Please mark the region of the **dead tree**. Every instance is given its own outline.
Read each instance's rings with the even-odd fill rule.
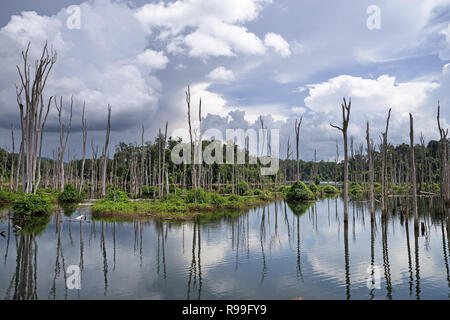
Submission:
[[[342,113],[343,123],[341,127],[331,124],[329,125],[341,131],[343,135],[344,145],[344,196],[343,194],[344,200],[344,222],[348,224],[348,146],[347,133],[349,121],[351,105],[351,99],[350,97],[348,105],[344,97],[343,101],[345,101],[341,105],[342,109]]]
[[[287,184],[287,168],[288,166],[291,153],[290,150],[290,137],[289,135],[287,145],[286,158],[286,162],[284,176],[284,185],[286,188]]]
[[[375,217],[375,209],[374,188],[374,171],[373,150],[373,142],[370,140],[369,121],[367,121],[366,135],[367,149],[368,160],[369,168],[369,188],[370,204],[371,220],[374,221]]]
[[[202,167],[203,163],[202,156],[202,124],[201,126],[202,120],[201,116],[202,102],[200,97],[199,104],[199,134],[198,149],[197,158],[199,163],[198,172],[198,181],[197,186],[199,186],[199,188],[202,184],[201,180],[202,178]]]
[[[262,118],[262,116],[260,116],[260,120],[262,132],[263,137],[261,138],[263,139],[262,142],[261,146],[262,146],[261,150],[260,159],[263,157],[263,153],[264,149],[266,134],[266,130],[264,127],[264,122]],[[258,167],[257,169],[260,177],[261,185],[263,192],[264,197],[266,196],[265,185],[264,181],[264,177],[261,172],[259,161],[257,159]],[[234,159],[233,157],[233,161],[234,163]]]
[[[188,112],[188,120],[189,130],[191,149],[191,155],[195,160],[194,149],[194,142],[193,138],[191,122],[190,109],[191,108],[190,101],[190,96],[191,98],[190,91],[190,86],[188,86],[186,93],[186,100]],[[192,161],[191,163],[191,179],[192,187],[196,189],[196,179],[197,181],[196,175],[196,171],[195,164]]]
[[[83,138],[82,155],[82,163],[80,177],[80,183],[79,192],[81,193],[83,189],[84,179],[85,160],[86,152],[87,131],[87,125],[85,115],[85,102],[83,106],[82,117],[82,134]]]
[[[335,163],[334,174],[334,178],[335,186],[337,186],[337,171],[338,167],[339,153],[338,141],[336,139],[336,154]]]
[[[17,102],[19,106],[21,123],[22,139],[21,143],[23,148],[22,153],[24,157],[22,164],[23,168],[22,175],[23,177],[22,182],[25,193],[31,193],[37,191],[36,176],[36,171],[40,164],[40,156],[38,164],[38,152],[41,153],[42,147],[42,140],[44,129],[52,98],[50,96],[46,110],[43,100],[43,92],[50,72],[56,61],[56,53],[52,49],[50,53],[47,48],[47,43],[45,43],[40,59],[35,61],[35,66],[34,75],[31,74],[28,58],[28,54],[30,46],[30,41],[25,51],[22,51],[22,57],[23,63],[22,70],[18,65],[16,66],[20,79],[20,86],[16,85]],[[22,93],[25,98],[25,106],[22,101]]]
[[[440,178],[440,184],[441,198],[444,203],[450,204],[450,180],[448,160],[448,143],[447,139],[448,133],[448,129],[442,129],[440,122],[440,105],[438,101],[437,123],[440,135],[441,143],[441,152],[440,157],[441,155],[440,163],[441,161],[440,169],[441,167]]]
[[[160,196],[163,196],[164,194],[163,190],[164,186],[165,170],[166,172],[165,165],[166,160],[165,158],[166,154],[165,149],[166,151],[167,132],[168,128],[168,123],[166,120],[165,130],[164,139],[162,143],[162,171]],[[169,192],[169,188],[167,183],[167,195]],[[168,181],[168,177],[167,175],[167,179]]]
[[[411,172],[412,192],[413,204],[414,224],[415,230],[418,230],[419,225],[418,224],[418,217],[417,196],[417,192],[416,171],[415,157],[414,148],[414,140],[413,121],[413,117],[411,113],[409,114],[410,120],[410,152]]]
[[[381,197],[382,217],[385,218],[386,216],[387,210],[386,197],[387,199],[386,188],[386,182],[387,168],[386,164],[387,158],[387,139],[388,133],[389,123],[391,112],[391,107],[388,112],[388,116],[387,118],[385,132],[382,133],[382,139],[381,154],[382,158],[381,179]]]
[[[58,119],[60,127],[60,145],[58,158],[60,174],[60,182],[59,187],[60,191],[64,191],[65,178],[64,163],[64,156],[68,141],[71,129],[72,116],[73,104],[73,96],[71,97],[70,112],[69,120],[66,128],[62,121],[63,99],[61,95],[59,107],[56,98],[55,101],[55,106],[57,110],[58,114]],[[70,162],[70,156],[69,159]]]
[[[108,149],[110,133],[111,122],[110,124],[111,114],[111,107],[108,103],[108,111],[107,124],[106,131],[105,144],[103,149],[102,160],[102,190],[101,194],[103,198],[104,197],[106,196],[106,184],[107,164]]]
[[[10,178],[9,189],[11,193],[14,189],[14,171],[15,157],[14,152],[15,154],[15,148],[14,129],[13,124],[11,124],[11,132],[12,146],[11,163]]]
[[[144,181],[145,159],[145,155],[144,138],[145,128],[144,130],[144,125],[142,125],[141,144],[141,158],[140,183],[140,196],[144,195],[143,194],[142,189],[143,189]]]
[[[91,164],[91,200],[94,196],[94,192],[95,194],[97,184],[96,180],[97,172],[97,160],[98,150],[98,146],[95,146],[93,140],[91,140],[92,155]]]
[[[300,181],[300,172],[299,153],[299,138],[300,128],[302,121],[302,117],[298,120],[297,118],[295,121],[295,126],[296,144],[296,156],[297,174],[297,181]]]

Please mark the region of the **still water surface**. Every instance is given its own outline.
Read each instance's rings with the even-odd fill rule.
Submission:
[[[420,219],[425,228],[415,235],[412,219],[408,224],[399,212],[390,215],[386,223],[382,223],[378,210],[376,223],[372,228],[367,202],[350,202],[348,227],[343,222],[342,199],[323,199],[314,204],[292,207],[281,201],[247,211],[240,215],[229,213],[215,213],[192,222],[177,223],[163,222],[152,219],[130,222],[93,221],[87,207],[59,210],[52,215],[19,232],[13,232],[15,223],[9,210],[5,209],[0,217],[0,231],[6,230],[5,237],[0,237],[0,298],[5,299],[288,299],[300,297],[307,299],[450,299],[449,254],[449,223],[434,208],[435,204],[429,201],[420,201]],[[67,269],[71,265],[79,266],[81,271],[81,290],[69,290],[66,285]],[[81,214],[87,214],[87,222],[73,220]]]

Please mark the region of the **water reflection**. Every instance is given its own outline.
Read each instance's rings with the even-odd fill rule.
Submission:
[[[52,214],[35,219],[19,220],[7,209],[0,218],[0,231],[5,231],[0,239],[0,249],[3,254],[3,263],[0,268],[0,294],[5,299],[110,299],[287,299],[297,297],[311,299],[450,299],[450,251],[448,213],[440,214],[438,201],[422,199],[420,203],[420,230],[410,229],[412,222],[404,206],[411,206],[403,199],[393,199],[391,212],[382,220],[378,207],[375,221],[370,220],[370,209],[367,202],[352,202],[349,223],[343,223],[342,202],[339,198],[327,198],[314,203],[293,204],[280,201],[242,213],[232,212],[211,213],[191,222],[173,223],[154,220],[140,220],[125,222],[110,220],[91,220],[88,208],[63,207]],[[82,290],[67,290],[67,268],[71,265],[80,266]],[[85,213],[89,219],[78,221],[72,218]],[[370,280],[380,282],[380,286],[366,286]],[[374,279],[379,269],[380,279]]]

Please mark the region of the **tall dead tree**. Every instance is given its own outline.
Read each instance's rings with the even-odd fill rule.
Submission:
[[[167,135],[168,127],[168,123],[166,120],[165,130],[164,139],[162,142],[162,172],[161,181],[160,192],[160,196],[161,198],[164,194],[164,183],[165,177],[166,177],[168,181],[168,176],[167,174],[167,178],[165,173],[166,171],[165,165],[166,159],[166,151]],[[167,193],[168,195],[169,191],[167,188]],[[168,189],[168,184],[167,187]]]
[[[10,192],[13,192],[14,188],[14,171],[15,157],[14,152],[15,154],[15,148],[14,129],[13,124],[11,124],[11,130],[12,148],[11,160],[10,179],[9,188]]]
[[[336,156],[335,160],[334,175],[334,181],[336,187],[337,185],[337,171],[338,167],[339,153],[339,149],[338,142],[336,139]]]
[[[64,156],[68,141],[71,129],[72,116],[73,104],[73,95],[71,98],[70,110],[70,114],[67,126],[63,123],[62,118],[63,103],[63,99],[61,95],[59,106],[55,98],[55,106],[57,110],[58,114],[58,119],[60,127],[60,143],[58,159],[59,164],[60,176],[60,180],[59,187],[60,191],[64,191],[65,179],[64,160]],[[70,160],[70,153],[69,155],[69,162]]]
[[[188,112],[188,118],[189,132],[190,138],[191,152],[191,179],[192,187],[196,189],[196,180],[197,182],[196,174],[195,161],[192,161],[193,156],[195,160],[194,147],[194,143],[192,131],[191,118],[190,112],[191,108],[190,99],[191,95],[190,94],[190,86],[188,86],[186,93],[186,100]]]
[[[84,179],[85,162],[86,152],[87,132],[87,125],[85,115],[85,102],[83,106],[82,117],[82,137],[83,142],[82,149],[82,163],[80,177],[80,181],[79,192],[81,193],[83,189]]]
[[[111,115],[111,107],[108,103],[108,111],[107,124],[106,131],[105,144],[103,149],[102,160],[102,191],[101,193],[102,197],[106,197],[106,182],[108,153],[108,149],[110,133],[111,121],[110,123]]]
[[[284,173],[284,185],[286,188],[287,184],[287,169],[289,162],[291,153],[290,148],[290,136],[288,136],[287,148],[286,155],[286,163]]]
[[[202,101],[200,97],[199,104],[199,136],[198,147],[197,152],[198,150],[197,157],[199,166],[198,169],[198,181],[197,186],[201,187],[202,183],[201,181],[202,175],[202,167],[203,163],[202,156],[202,127],[201,123],[202,123],[201,113],[202,105]]]
[[[370,138],[369,121],[367,121],[366,134],[367,150],[369,169],[369,190],[370,204],[371,220],[374,221],[375,217],[375,209],[374,188],[374,171],[373,150],[373,143]]]
[[[410,153],[411,171],[412,193],[413,203],[414,225],[414,226],[417,231],[419,226],[418,221],[418,214],[417,197],[417,193],[416,170],[415,156],[414,149],[414,140],[413,121],[413,117],[411,113],[409,114],[410,120]]]
[[[297,181],[300,181],[300,172],[299,153],[299,146],[300,128],[302,121],[302,117],[300,117],[299,121],[297,118],[295,121],[295,126],[296,144],[296,156],[297,174]]]
[[[343,120],[342,127],[337,126],[332,124],[329,125],[337,129],[342,132],[343,136],[344,144],[344,196],[343,194],[344,200],[344,222],[348,224],[348,144],[347,133],[350,115],[351,103],[351,99],[350,97],[348,105],[344,97],[343,101],[345,101],[341,104],[342,110],[342,116]]]
[[[382,137],[381,154],[382,158],[381,179],[381,201],[382,213],[382,217],[385,218],[387,213],[387,194],[386,190],[387,168],[386,161],[387,163],[387,141],[389,125],[389,122],[391,114],[391,107],[388,112],[388,115],[386,123],[385,132],[382,133]]]
[[[260,159],[262,159],[264,150],[266,135],[266,130],[264,127],[264,122],[262,116],[260,116],[260,120],[262,133],[262,139]],[[264,197],[266,196],[265,185],[264,181],[264,177],[261,172],[260,165],[260,161],[257,160],[258,165],[257,169],[259,174],[262,190],[263,188],[263,193]],[[234,163],[234,158],[233,161]]]
[[[145,128],[144,130],[144,125],[142,125],[141,142],[141,159],[140,178],[140,195],[141,197],[143,193],[142,190],[144,184],[144,180],[145,162],[145,153],[144,138]]]
[[[92,157],[91,162],[91,192],[90,196],[92,200],[94,198],[94,194],[96,190],[97,184],[96,178],[97,174],[97,160],[98,150],[98,146],[95,146],[93,140],[91,140]]]
[[[444,204],[450,204],[450,177],[448,159],[448,142],[447,138],[448,134],[448,129],[441,128],[440,117],[440,105],[438,101],[437,123],[440,135],[441,150],[440,157],[441,166],[440,164],[441,171],[440,174],[440,184],[441,198]]]
[[[41,153],[42,147],[42,138],[44,133],[44,129],[52,98],[50,97],[46,109],[44,104],[43,93],[49,74],[56,61],[56,53],[52,50],[48,51],[46,42],[39,60],[35,60],[35,67],[34,74],[31,74],[30,65],[28,60],[28,56],[30,45],[30,41],[25,51],[22,52],[23,67],[16,66],[20,79],[20,86],[16,85],[17,102],[19,106],[21,123],[22,139],[21,143],[23,148],[21,156],[24,156],[22,173],[23,177],[22,181],[25,194],[37,191],[36,176],[36,171],[40,164],[40,157],[38,158],[38,152]],[[23,104],[22,95],[25,97],[25,105]]]

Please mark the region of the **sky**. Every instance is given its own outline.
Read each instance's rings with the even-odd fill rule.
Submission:
[[[300,133],[300,159],[311,160],[317,148],[317,159],[326,160],[334,159],[337,139],[342,157],[342,134],[329,124],[342,124],[341,105],[343,97],[352,98],[349,135],[354,137],[355,147],[364,142],[366,121],[370,122],[372,138],[379,144],[379,135],[384,129],[388,109],[393,108],[388,139],[395,144],[409,141],[409,113],[413,113],[416,142],[422,132],[426,141],[439,138],[436,120],[437,105],[440,100],[442,126],[448,128],[450,120],[450,0],[344,1],[245,0],[207,0],[149,1],[94,0],[84,1],[18,0],[2,2],[0,13],[0,129],[0,146],[11,150],[10,124],[16,127],[16,147],[19,140],[20,125],[14,85],[19,81],[16,65],[21,63],[21,52],[31,40],[30,56],[36,60],[46,40],[57,51],[58,57],[44,92],[45,98],[62,95],[67,118],[70,98],[74,96],[73,120],[67,156],[81,155],[81,111],[85,102],[90,141],[101,146],[104,142],[108,103],[112,106],[111,146],[121,141],[140,143],[140,130],[144,124],[146,140],[152,140],[168,120],[169,135],[187,127],[186,89],[190,84],[193,116],[198,114],[198,100],[202,99],[203,129],[259,128],[258,116],[263,116],[265,127],[280,129],[280,155],[285,158],[288,137],[295,146],[294,120],[303,117]],[[59,127],[56,110],[53,106],[48,119],[43,156],[51,156],[59,142]]]

